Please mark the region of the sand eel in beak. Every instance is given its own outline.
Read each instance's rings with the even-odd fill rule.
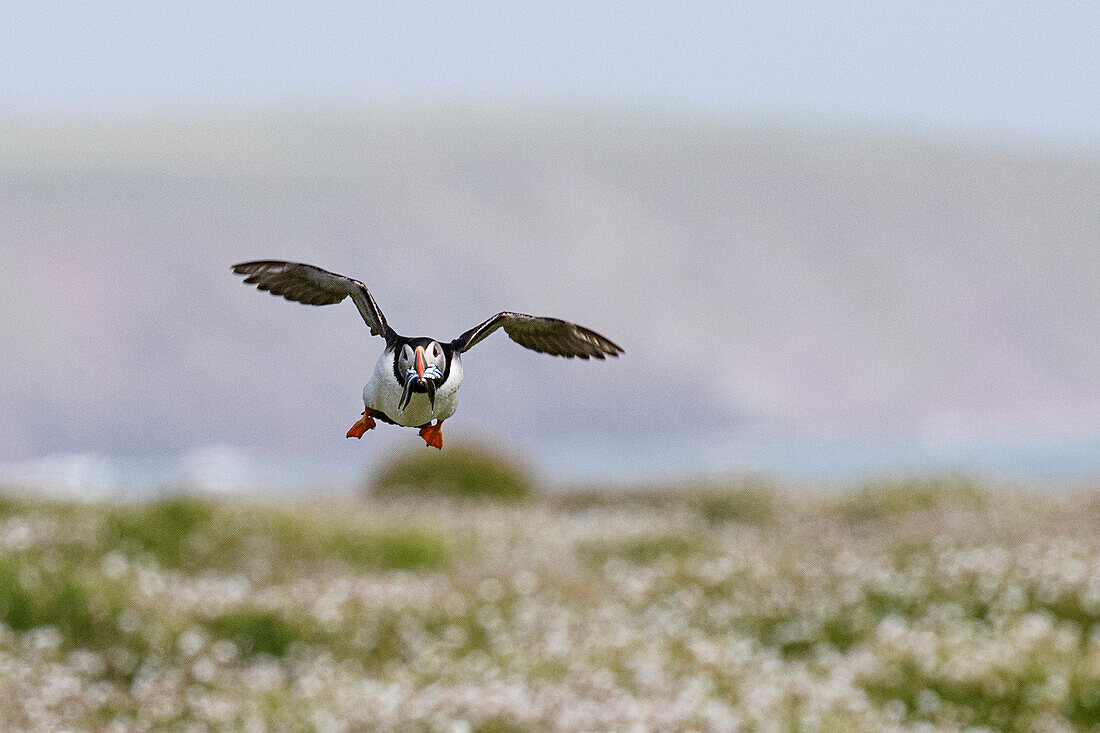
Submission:
[[[538,317],[505,311],[497,314],[451,341],[443,342],[424,337],[408,338],[397,334],[387,323],[381,311],[363,283],[310,265],[280,261],[252,261],[232,266],[234,273],[245,276],[244,282],[292,301],[310,305],[333,305],[350,296],[372,333],[385,339],[386,347],[363,391],[364,410],[361,418],[347,431],[347,437],[359,438],[376,425],[376,420],[407,427],[417,427],[427,447],[442,448],[441,424],[457,409],[457,393],[463,376],[461,355],[501,327],[513,341],[529,349],[557,356],[601,359],[618,356],[624,351],[611,341],[584,327],[554,318]]]
[[[423,346],[417,346],[414,351],[415,359],[415,366],[411,366],[406,370],[405,385],[400,403],[400,409],[406,409],[414,392],[414,386],[423,386],[427,393],[430,405],[434,410],[435,398],[436,380],[443,380],[443,372],[434,364],[427,365],[426,361],[425,350]]]

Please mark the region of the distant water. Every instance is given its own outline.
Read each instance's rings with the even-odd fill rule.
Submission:
[[[637,441],[567,440],[552,444],[527,459],[547,484],[564,489],[576,486],[620,485],[737,475],[771,476],[798,486],[835,485],[886,476],[953,473],[1045,486],[1078,485],[1100,477],[1100,434],[1026,439],[1022,438],[933,440],[894,435],[840,435],[811,437],[776,434],[743,434],[720,438],[703,433]],[[358,492],[388,453],[285,456],[222,445],[205,447],[177,457],[111,457],[92,454],[57,454],[29,460],[0,462],[0,486],[8,490],[75,497],[140,496],[183,488],[219,494],[247,493],[283,497]]]
[[[882,476],[957,473],[1030,482],[1074,482],[1100,477],[1100,433],[1036,439],[1015,438],[938,440],[893,434],[798,436],[775,434],[750,434],[715,440],[714,435],[679,436],[660,441],[622,446],[613,452],[585,443],[563,443],[547,456],[547,463],[556,467],[556,475],[566,481],[581,482],[610,477],[632,481],[700,475],[757,474],[797,480],[800,485],[816,481],[849,482]]]

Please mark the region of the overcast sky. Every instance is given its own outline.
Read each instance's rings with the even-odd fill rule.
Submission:
[[[770,1],[696,3],[488,2],[442,4],[422,2],[228,3],[223,0],[179,3],[38,1],[24,3],[0,2],[0,114],[54,113],[107,115],[313,104],[566,103],[655,108],[740,118],[914,129],[964,137],[1095,148],[1100,140],[1100,4],[1084,2],[996,3],[945,1],[877,3],[857,2],[790,3]]]
[[[0,462],[66,452],[109,455],[187,452],[233,465],[236,447],[341,451],[344,457],[376,454],[341,438],[361,383],[353,360],[317,363],[341,337],[342,322],[292,333],[309,317],[245,293],[225,268],[238,258],[287,256],[371,276],[397,316],[403,301],[392,296],[408,262],[440,261],[440,276],[478,283],[465,300],[472,323],[490,305],[572,316],[630,342],[631,379],[657,386],[704,334],[728,348],[704,382],[666,397],[682,431],[648,420],[647,405],[623,397],[627,379],[599,384],[496,344],[505,367],[464,388],[467,428],[535,441],[558,470],[588,450],[635,468],[645,456],[757,460],[730,425],[821,424],[826,434],[878,429],[885,416],[937,444],[1022,430],[998,455],[1022,464],[1093,469],[1099,464],[1095,364],[1097,157],[1100,153],[1100,3],[856,2],[621,3],[79,2],[0,0],[0,284],[0,331],[10,348],[0,368]],[[655,317],[680,318],[674,307],[649,313],[646,292],[683,292],[699,329],[665,328],[686,340],[676,348],[650,328]],[[255,406],[254,361],[269,381],[297,375],[310,389],[266,389],[298,401],[275,410]],[[862,440],[817,450],[824,461],[848,469],[885,451]],[[750,282],[727,313],[697,283],[728,275]],[[777,441],[761,449],[760,466],[789,469],[807,453],[805,444]],[[163,298],[163,272],[207,295],[189,310]],[[578,425],[543,421],[548,400],[525,387],[536,374]],[[616,278],[628,296],[592,301],[590,282]],[[928,461],[907,437],[889,460]],[[698,438],[717,424],[741,447]],[[1045,435],[1054,449],[1033,460],[1023,450]],[[674,259],[636,257],[639,242]],[[57,299],[59,281],[83,299]],[[646,427],[671,445],[637,439]],[[572,246],[575,260],[545,255]],[[618,435],[610,450],[591,437]],[[545,290],[524,281],[528,267]]]

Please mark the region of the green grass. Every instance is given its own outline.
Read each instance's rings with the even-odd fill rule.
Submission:
[[[638,565],[647,565],[666,559],[678,560],[705,551],[706,547],[698,538],[675,533],[640,535],[623,539],[585,542],[579,548],[579,555],[590,564],[601,565],[614,557]]]
[[[685,505],[713,525],[717,526],[728,523],[759,525],[773,524],[783,509],[784,496],[772,486],[752,479],[744,482],[662,486],[645,485],[637,486],[624,485],[615,487],[587,486],[574,489],[547,498],[550,503],[567,511],[576,512],[610,508],[629,508],[644,512],[675,509]]]
[[[129,557],[151,558],[163,568],[197,571],[203,568],[244,571],[256,557],[267,557],[276,569],[290,570],[304,564],[338,562],[360,570],[437,570],[447,566],[451,555],[447,540],[438,533],[416,526],[397,524],[385,527],[357,527],[352,520],[341,517],[321,517],[312,512],[295,512],[280,508],[244,505],[233,512],[223,511],[210,502],[180,496],[149,504],[109,508],[103,515],[96,540],[104,550],[119,550]]]
[[[201,544],[195,543],[199,532],[208,528],[215,515],[214,506],[206,501],[188,497],[175,497],[144,505],[126,506],[109,509],[102,523],[100,540],[104,545],[119,549],[131,555],[145,554],[154,558],[162,567],[177,568],[201,564],[209,549],[204,552]]]
[[[551,497],[507,509],[449,501],[362,500],[311,504],[268,504],[179,498],[126,506],[17,499],[0,505],[5,550],[0,559],[0,657],[31,660],[44,676],[90,656],[100,660],[86,678],[114,689],[112,701],[63,722],[71,728],[101,730],[117,722],[140,724],[144,701],[133,695],[136,682],[161,673],[181,717],[151,724],[155,730],[190,721],[189,697],[206,693],[245,700],[269,728],[308,729],[314,724],[310,705],[331,705],[327,687],[307,702],[294,685],[304,670],[328,668],[325,684],[354,686],[363,680],[401,680],[420,689],[445,689],[510,678],[565,690],[598,668],[603,682],[639,699],[653,694],[643,679],[654,662],[672,687],[704,681],[712,700],[744,707],[747,676],[775,666],[822,685],[840,659],[875,660],[846,683],[873,710],[898,710],[902,727],[924,721],[936,729],[1033,730],[1052,715],[1066,730],[1100,727],[1100,606],[1094,597],[1100,504],[1053,497],[998,501],[966,481],[932,480],[869,485],[845,496],[774,493],[761,484],[672,488],[640,495]],[[545,729],[547,722],[500,709],[465,715],[474,730],[502,733]],[[867,730],[865,717],[854,707],[822,712],[820,730]],[[790,729],[798,729],[806,701],[795,693],[767,715]],[[237,675],[251,668],[279,668],[274,690],[247,690]],[[201,629],[205,647],[193,656],[181,642],[190,629]],[[0,685],[0,707],[18,705],[23,688]],[[223,659],[215,640],[232,640],[241,654]],[[240,590],[237,600],[209,598],[219,587]],[[216,677],[201,674],[208,660],[216,660]],[[34,673],[19,685],[48,684]],[[18,727],[11,721],[0,708],[0,727]],[[707,727],[697,719],[682,728]]]
[[[853,492],[845,494],[829,502],[835,512],[854,520],[878,520],[903,516],[908,513],[918,511],[949,510],[977,511],[987,506],[990,500],[989,492],[970,480],[949,478],[932,478],[867,484]]]
[[[292,643],[318,640],[322,635],[314,624],[301,620],[291,621],[275,613],[249,608],[245,608],[211,618],[206,621],[206,626],[215,636],[235,642],[243,654],[266,654],[281,657]]]
[[[925,690],[934,692],[939,699],[958,710],[966,725],[1001,731],[1034,731],[1038,715],[1033,698],[1046,679],[1047,671],[1039,667],[1029,666],[1000,673],[997,677],[973,681],[963,681],[927,674],[910,662],[903,662],[896,667],[888,677],[864,680],[862,685],[872,699],[883,702],[897,700],[903,703],[909,716],[918,720],[928,718],[919,709],[918,695]],[[1093,708],[1085,706],[1068,706],[1069,717],[1079,724],[1097,722],[1091,717]]]
[[[773,490],[755,486],[744,486],[725,489],[715,489],[689,495],[688,504],[697,512],[712,524],[735,522],[746,524],[769,524],[775,520],[777,513],[776,497]]]
[[[534,484],[526,471],[512,461],[483,449],[458,446],[438,451],[418,450],[396,458],[384,467],[374,481],[373,492],[379,495],[439,495],[457,498],[473,498],[512,501],[528,498],[534,491]]]
[[[19,513],[25,509],[26,503],[19,498],[8,491],[0,489],[0,518],[11,516]]]
[[[113,624],[113,618],[118,609],[103,586],[96,588],[81,579],[75,570],[68,567],[46,568],[40,563],[2,558],[0,562],[0,618],[6,626],[16,631],[25,631],[42,627],[53,627],[60,631],[67,647],[101,648],[119,636]]]
[[[446,539],[437,532],[417,526],[400,524],[377,528],[360,528],[341,522],[281,513],[267,517],[268,536],[277,543],[277,549],[286,561],[312,563],[331,561],[341,562],[359,570],[438,570],[447,567],[450,561],[451,549]]]
[[[529,729],[526,727],[506,717],[494,717],[483,721],[474,728],[472,733],[527,733]]]

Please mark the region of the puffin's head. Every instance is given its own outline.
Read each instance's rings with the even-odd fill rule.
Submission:
[[[443,379],[447,364],[447,357],[444,349],[438,342],[425,338],[411,340],[398,349],[395,358],[395,373],[400,381],[404,382],[404,390],[400,404],[402,411],[407,406],[414,392],[426,392],[433,407],[436,387]]]

